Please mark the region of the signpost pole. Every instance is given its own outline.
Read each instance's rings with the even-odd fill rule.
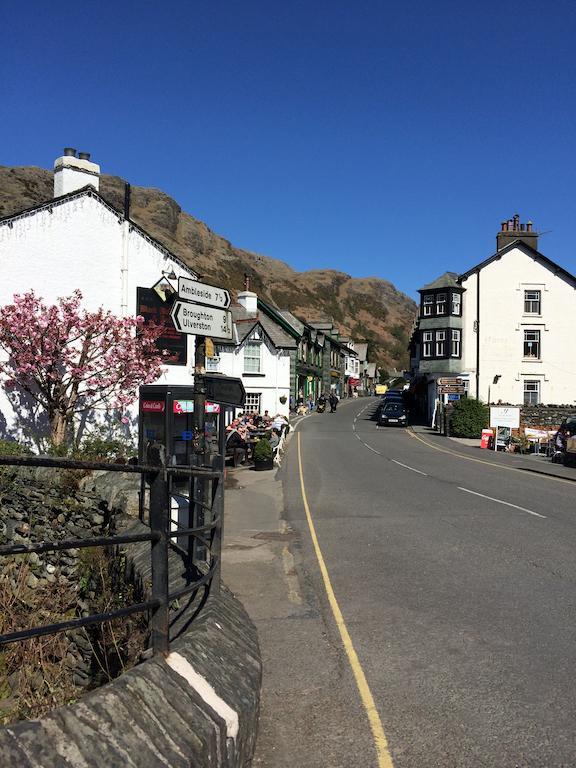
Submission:
[[[193,420],[193,452],[192,459],[194,467],[202,467],[206,462],[205,420],[206,391],[204,378],[205,364],[205,336],[195,336],[195,343],[194,381],[193,400],[194,405]],[[193,498],[191,527],[201,527],[205,521],[204,506],[206,494],[205,489],[205,482],[203,478],[195,477],[193,483],[191,501]],[[193,566],[203,555],[202,549],[194,537],[188,537],[188,551]]]

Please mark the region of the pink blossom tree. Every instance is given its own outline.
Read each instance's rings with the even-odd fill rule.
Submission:
[[[3,377],[2,384],[7,391],[24,391],[47,417],[50,425],[50,438],[54,446],[63,445],[73,432],[75,416],[99,409],[110,410],[124,407],[136,399],[139,385],[157,380],[162,371],[162,355],[155,343],[163,329],[159,326],[144,324],[144,318],[118,318],[101,308],[93,313],[81,308],[82,293],[77,290],[69,297],[58,298],[56,305],[47,306],[33,291],[14,296],[13,303],[0,308],[0,348],[4,353],[0,362],[0,373]]]

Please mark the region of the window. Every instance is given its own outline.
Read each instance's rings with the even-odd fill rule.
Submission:
[[[433,314],[434,296],[431,294],[427,295],[424,295],[423,300],[423,316],[430,316]]]
[[[260,342],[246,342],[244,349],[244,373],[260,373],[261,367],[260,353],[261,347]]]
[[[461,357],[461,331],[458,329],[451,329],[451,357]]]
[[[524,330],[524,357],[527,358],[540,359],[540,331],[536,330]]]
[[[245,402],[245,412],[255,412],[260,413],[261,401],[261,393],[246,393]]]
[[[219,372],[220,359],[218,355],[213,357],[206,357],[206,371],[211,372]]]
[[[433,333],[426,330],[423,334],[423,357],[432,357],[432,349]]]
[[[541,290],[524,290],[524,312],[527,314],[541,314]]]
[[[459,316],[461,315],[461,294],[453,292],[451,295],[451,314]]]
[[[436,299],[436,315],[445,315],[447,310],[447,293],[438,293]]]
[[[446,357],[446,331],[436,331],[436,357]]]
[[[524,380],[524,396],[523,400],[524,404],[529,405],[535,405],[540,403],[540,380]]]

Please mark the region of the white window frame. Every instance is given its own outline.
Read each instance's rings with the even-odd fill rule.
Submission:
[[[436,315],[447,315],[447,294],[444,292],[436,294]]]
[[[245,402],[244,409],[246,413],[254,413],[252,412],[261,413],[261,407],[262,393],[260,392],[257,393],[247,392],[245,398]]]
[[[425,358],[431,358],[433,349],[433,331],[423,331],[422,342],[422,356]]]
[[[541,402],[540,379],[523,379],[523,403],[526,405],[536,405]],[[536,400],[532,399],[535,394]]]
[[[459,358],[461,355],[461,329],[451,329],[451,357],[455,357]]]
[[[442,358],[446,357],[446,330],[438,330],[435,334],[435,357]]]
[[[451,314],[457,316],[461,316],[461,296],[458,292],[453,292],[451,296]]]
[[[434,294],[425,294],[423,297],[423,316],[430,316],[433,314],[434,302]]]
[[[523,355],[524,359],[530,359],[541,360],[541,334],[540,330],[532,329],[524,329]],[[535,347],[537,354],[530,353]],[[533,339],[528,335],[533,334]]]
[[[255,374],[261,373],[262,364],[261,357],[261,342],[253,340],[250,340],[244,346],[244,373]],[[258,354],[248,354],[250,351],[258,349]]]
[[[524,314],[541,315],[541,290],[537,289],[524,289]]]

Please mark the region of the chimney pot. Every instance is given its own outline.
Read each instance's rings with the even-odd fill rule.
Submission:
[[[90,153],[86,152],[79,152],[78,154],[78,158],[80,159],[87,160],[89,161],[91,156]]]
[[[505,221],[501,223],[501,231],[508,231],[508,223],[509,222]]]
[[[527,231],[531,232],[532,230],[533,223],[530,221],[529,220],[526,224],[526,227]]]
[[[77,153],[77,149],[70,147],[65,147],[63,151],[64,156],[72,157],[76,157]]]

